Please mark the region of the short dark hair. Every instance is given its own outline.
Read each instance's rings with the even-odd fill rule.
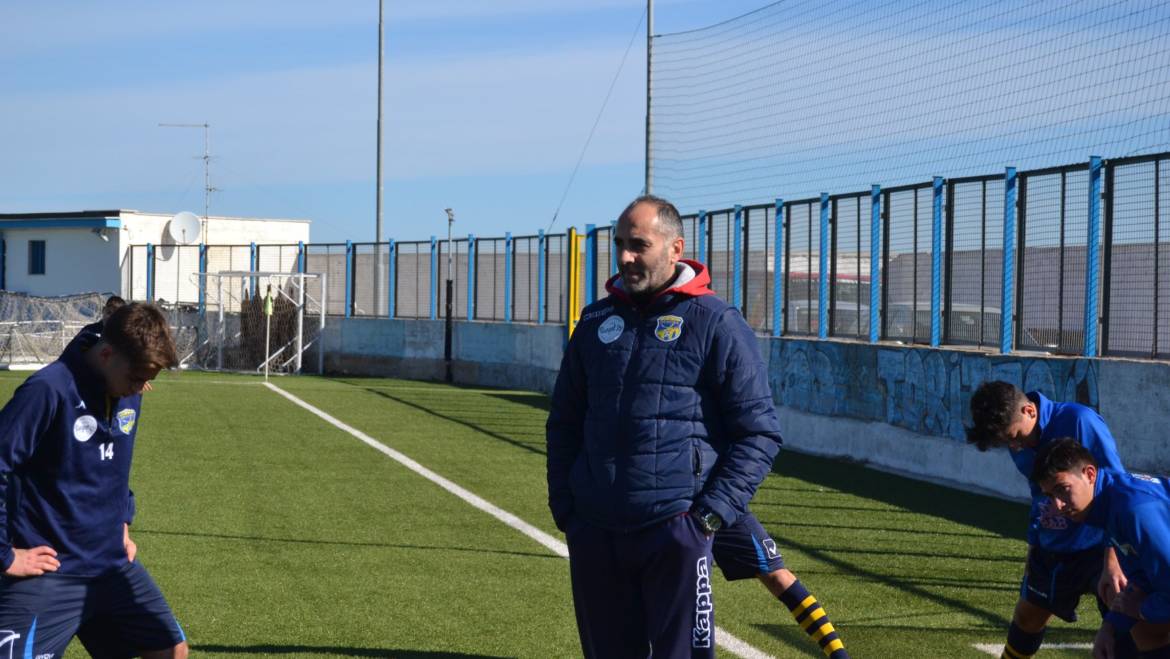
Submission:
[[[105,301],[102,313],[102,317],[103,321],[108,319],[116,311],[126,305],[126,301],[121,297],[116,295],[112,295]]]
[[[973,425],[966,429],[967,442],[975,445],[979,451],[986,451],[990,448],[1006,443],[1007,428],[1014,422],[1019,403],[1027,401],[1026,395],[1013,384],[1002,381],[989,381],[981,385],[973,394],[970,403]]]
[[[1042,446],[1036,453],[1030,478],[1034,483],[1039,484],[1059,473],[1079,471],[1085,465],[1097,466],[1097,462],[1091,452],[1075,439],[1070,437],[1066,437],[1053,440]]]
[[[663,228],[663,233],[671,238],[683,237],[683,226],[679,212],[673,204],[664,198],[649,194],[638,197],[631,201],[619,216],[619,221],[626,216],[638,205],[644,203],[654,205],[657,210],[657,217]]]
[[[136,368],[173,368],[179,364],[176,347],[165,316],[155,305],[143,303],[131,303],[120,308],[105,321],[101,340],[114,348]]]

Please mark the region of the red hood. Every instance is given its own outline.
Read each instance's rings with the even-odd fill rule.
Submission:
[[[651,301],[668,294],[683,295],[693,297],[715,294],[709,287],[711,281],[708,269],[698,261],[681,259],[676,266],[678,271],[671,286],[657,293]],[[605,288],[608,293],[630,304],[634,304],[629,295],[622,287],[621,273],[611,277],[606,283]]]

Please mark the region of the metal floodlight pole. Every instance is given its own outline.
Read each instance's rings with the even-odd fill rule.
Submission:
[[[454,211],[450,208],[445,209],[448,220],[447,255],[447,274],[445,291],[445,337],[444,344],[445,376],[446,382],[453,382],[452,347],[453,321],[453,255],[452,230],[454,221]]]
[[[652,147],[651,87],[652,83],[652,51],[653,29],[653,0],[647,0],[647,27],[646,84],[645,137],[644,141],[645,151],[645,180],[644,184],[645,194],[652,194],[652,187],[653,169],[651,157]]]
[[[377,93],[376,150],[376,220],[375,237],[376,269],[373,288],[374,303],[373,310],[376,315],[380,315],[381,307],[383,303],[381,289],[383,274],[383,261],[380,245],[382,241],[383,219],[383,71],[384,49],[384,0],[379,0],[378,35],[378,70]]]

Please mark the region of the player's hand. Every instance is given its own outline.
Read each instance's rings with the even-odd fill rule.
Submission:
[[[56,557],[57,553],[54,549],[48,546],[41,546],[29,549],[13,548],[15,557],[12,563],[4,573],[9,576],[20,577],[40,576],[47,572],[56,572],[59,568],[60,564]]]
[[[1098,594],[1107,607],[1111,605],[1114,600],[1128,586],[1128,581],[1117,560],[1115,552],[1111,548],[1106,551],[1105,565],[1098,583]]]
[[[153,388],[150,381],[146,381],[143,385],[142,390],[143,392],[147,392],[152,391]]]
[[[130,539],[128,528],[128,524],[124,524],[124,545],[129,563],[130,562],[134,562],[137,551],[136,543]]]
[[[1111,603],[1110,609],[1134,619],[1141,620],[1141,607],[1146,597],[1146,593],[1136,586],[1132,586],[1121,592]]]
[[[1114,633],[1112,625],[1108,623],[1104,623],[1096,635],[1093,643],[1092,654],[1093,659],[1115,659],[1115,654],[1114,650],[1115,646]]]

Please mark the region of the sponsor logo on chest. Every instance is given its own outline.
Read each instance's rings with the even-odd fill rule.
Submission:
[[[598,327],[598,339],[604,344],[609,344],[618,339],[625,329],[625,322],[621,316],[615,315],[610,317]]]
[[[73,426],[73,433],[76,440],[80,442],[86,442],[95,434],[98,428],[98,423],[95,417],[91,415],[83,415],[76,419]]]

